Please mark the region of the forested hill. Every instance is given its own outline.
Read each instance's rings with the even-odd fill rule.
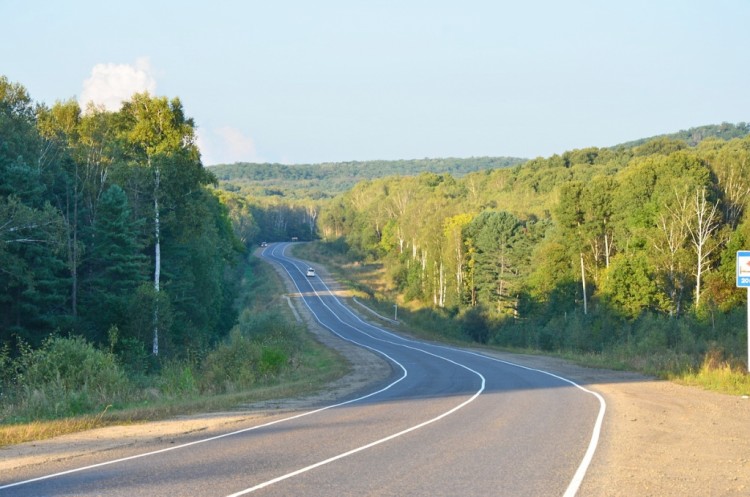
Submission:
[[[684,354],[686,367],[696,367],[712,345],[723,354],[744,357],[744,292],[735,289],[735,254],[750,245],[750,136],[727,140],[705,139],[695,146],[663,136],[633,148],[585,148],[533,160],[512,168],[474,172],[462,178],[426,173],[413,177],[391,177],[363,182],[324,205],[317,218],[318,233],[334,247],[363,262],[373,261],[383,268],[381,287],[391,291],[402,306],[433,310],[437,315],[458,316],[461,331],[480,341],[523,348],[570,349],[588,352],[620,347],[631,355],[660,352]]]
[[[704,140],[711,138],[717,138],[723,140],[729,140],[735,138],[742,138],[750,135],[750,123],[741,122],[736,124],[726,122],[716,125],[708,125],[691,128],[674,133],[667,134],[644,138],[620,144],[611,148],[630,148],[639,146],[656,139],[678,140],[683,141],[690,146],[695,146]]]
[[[248,163],[220,164],[210,168],[226,189],[261,196],[277,196],[323,198],[333,196],[351,189],[359,181],[390,176],[414,176],[424,172],[447,173],[455,177],[460,177],[472,172],[510,167],[525,162],[527,159],[512,157],[473,157],[471,158],[448,158],[387,161],[383,160],[294,165],[263,163]]]

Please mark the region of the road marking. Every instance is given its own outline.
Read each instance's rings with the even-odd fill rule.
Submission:
[[[388,341],[375,337],[344,322],[322,299],[319,293],[311,284],[311,288],[322,305],[328,309],[336,319],[344,325],[373,339],[394,345],[418,351],[454,364],[475,374],[480,378],[481,386],[470,398],[449,410],[435,417],[396,433],[359,447],[297,470],[229,495],[226,497],[237,497],[245,495],[280,482],[366,450],[414,431],[436,422],[454,413],[472,402],[482,394],[485,388],[486,380],[482,374],[467,366],[450,359],[416,347]],[[348,338],[344,337],[322,322],[320,318],[303,297],[303,301],[311,313],[320,324],[342,339],[385,355],[382,351],[360,343]],[[304,294],[284,265],[280,264],[290,277],[300,294]],[[294,267],[299,268],[294,260],[286,257],[283,247],[282,254]],[[330,295],[330,289],[323,283]]]
[[[482,386],[473,396],[462,403],[436,417],[404,430],[362,446],[311,465],[267,481],[250,488],[229,495],[226,497],[237,497],[245,495],[304,473],[371,448],[409,433],[440,420],[452,414],[475,400],[484,391],[485,385],[485,380],[482,375],[473,371],[482,378]],[[470,368],[465,368],[471,370]]]
[[[606,400],[598,393],[588,389],[569,379],[544,370],[532,368],[486,355],[466,350],[435,344],[428,344],[435,347],[476,356],[522,369],[536,372],[556,378],[573,386],[588,394],[593,396],[599,401],[599,409],[587,450],[566,490],[563,497],[574,497],[577,493],[591,463],[599,442],[604,418],[606,411]],[[320,280],[329,294],[339,306],[347,312],[355,319],[366,326],[377,330],[402,341],[422,344],[420,342],[406,338],[366,322],[340,301],[321,278]],[[284,255],[287,246],[283,247],[282,254]],[[377,340],[384,340],[368,335]],[[317,291],[313,290],[317,296]],[[385,341],[388,343],[397,344]]]

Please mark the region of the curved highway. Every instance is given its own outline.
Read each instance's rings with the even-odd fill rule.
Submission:
[[[262,257],[282,267],[297,287],[299,297],[317,321],[335,335],[382,356],[393,366],[391,379],[358,397],[313,410],[274,416],[257,425],[251,425],[207,439],[195,436],[178,446],[165,441],[146,453],[125,449],[114,457],[91,454],[83,464],[63,461],[50,467],[26,469],[17,474],[0,476],[0,495],[27,496],[158,496],[189,495],[212,496],[435,496],[574,496],[594,455],[605,408],[604,400],[599,395],[558,376],[505,362],[462,349],[412,340],[362,320],[331,292],[323,278],[306,276],[307,263],[285,255],[290,244],[273,244],[265,249]]]

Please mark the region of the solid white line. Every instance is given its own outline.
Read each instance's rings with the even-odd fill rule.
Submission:
[[[563,497],[574,497],[579,489],[590,465],[599,443],[603,422],[606,410],[606,400],[598,393],[588,389],[569,379],[544,370],[532,368],[486,355],[462,349],[436,344],[426,344],[435,347],[476,356],[515,367],[544,374],[553,377],[569,384],[588,394],[592,395],[599,401],[599,411],[592,432],[589,444],[583,458],[566,490]],[[335,296],[321,278],[322,284],[338,304],[355,319],[366,326],[380,331],[400,340],[407,342],[423,344],[424,343],[406,338],[364,321]],[[282,251],[286,249],[286,245]]]
[[[583,458],[563,496],[564,497],[574,497],[577,493],[589,467],[597,448],[600,437],[601,431],[606,410],[606,403],[604,398],[598,393],[588,389],[569,379],[544,370],[529,367],[470,351],[462,351],[465,353],[519,368],[547,375],[568,383],[588,394],[593,395],[599,402],[599,410],[590,441]]]
[[[483,392],[485,385],[485,378],[479,375],[482,379],[482,387],[473,396],[462,403],[436,417],[399,432],[354,449],[306,467],[268,481],[259,484],[255,486],[227,496],[228,497],[237,497],[247,494],[301,474],[330,463],[368,449],[383,443],[399,437],[433,423],[450,415],[462,408],[473,401]]]

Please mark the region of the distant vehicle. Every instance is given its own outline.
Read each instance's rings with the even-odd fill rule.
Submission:
[[[261,242],[260,246],[262,247],[266,247],[268,246],[267,242],[263,241],[264,242]]]
[[[291,241],[294,242],[298,241],[298,237],[294,236],[295,237],[291,237]]]
[[[306,272],[306,276],[309,277],[315,277],[315,270],[312,268],[308,268]]]

